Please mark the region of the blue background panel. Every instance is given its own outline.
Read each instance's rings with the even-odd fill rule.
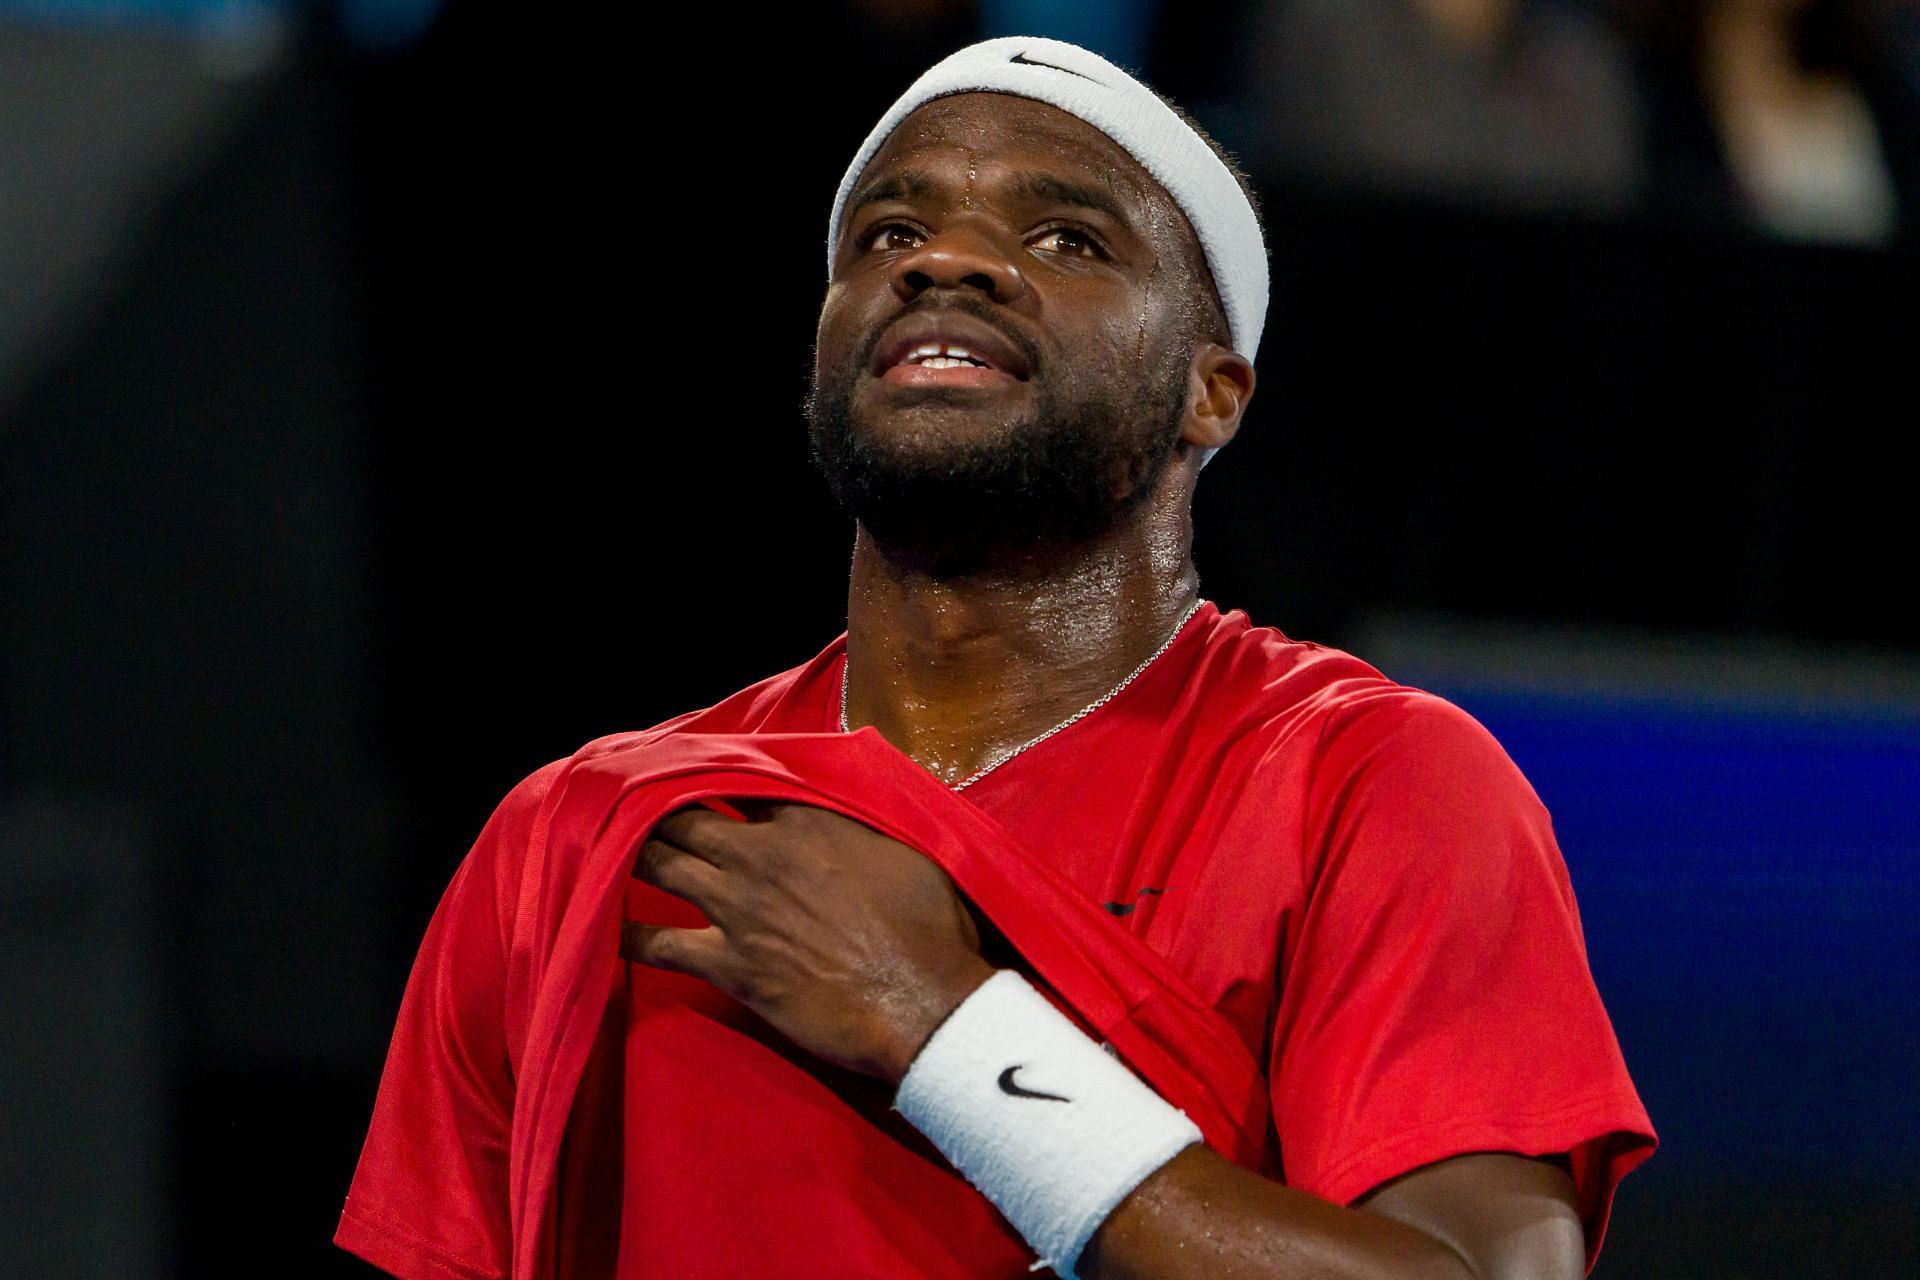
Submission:
[[[1660,1161],[1738,1171],[1790,1165],[1796,1176],[1911,1178],[1920,1168],[1920,744],[1920,716],[1576,696],[1429,682],[1482,720],[1525,771],[1551,811],[1579,898],[1593,970],[1664,1145]]]

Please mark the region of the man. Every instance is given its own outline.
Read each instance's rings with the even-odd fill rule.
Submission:
[[[1587,973],[1570,891],[1544,812],[1499,748],[1465,715],[1335,652],[1293,642],[1199,600],[1189,509],[1200,470],[1241,424],[1266,302],[1265,246],[1244,188],[1208,142],[1147,89],[1091,53],[1047,40],[1000,40],[962,50],[915,84],[868,138],[836,197],[809,419],[817,460],[858,524],[846,638],[803,667],[652,731],[606,739],[532,776],[501,805],[447,894],[420,952],[338,1241],[399,1276],[1019,1276],[1038,1264],[1081,1277],[1577,1277],[1596,1251],[1614,1185],[1654,1141]]]

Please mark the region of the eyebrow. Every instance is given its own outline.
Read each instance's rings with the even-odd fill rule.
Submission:
[[[891,200],[926,198],[933,193],[938,184],[928,175],[918,170],[902,170],[876,179],[859,189],[848,201],[846,212],[850,214],[866,205]]]
[[[1015,197],[1085,208],[1104,214],[1121,225],[1131,227],[1133,222],[1113,192],[1106,187],[1074,182],[1043,172],[1027,171],[1014,174],[1009,181],[1009,189]]]
[[[1115,194],[1103,186],[1075,182],[1041,171],[1023,171],[1012,174],[1007,183],[1009,194],[1018,199],[1041,201],[1087,209],[1101,213],[1123,226],[1132,227],[1134,223]],[[848,215],[867,205],[892,200],[928,199],[938,190],[939,183],[924,171],[901,170],[877,178],[855,192],[846,205]]]

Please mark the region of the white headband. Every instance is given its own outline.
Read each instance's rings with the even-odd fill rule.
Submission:
[[[1044,102],[1088,122],[1124,148],[1174,199],[1195,231],[1223,307],[1234,349],[1251,361],[1261,339],[1269,293],[1269,272],[1265,246],[1256,215],[1232,173],[1202,138],[1146,86],[1098,55],[1074,45],[1052,39],[1009,37],[980,42],[954,53],[927,71],[897,100],[868,135],[839,184],[828,228],[829,275],[846,204],[861,173],[906,116],[934,98],[965,92],[1000,92]]]

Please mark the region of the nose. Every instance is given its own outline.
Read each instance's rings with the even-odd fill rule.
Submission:
[[[898,258],[890,270],[890,284],[902,302],[909,302],[932,288],[972,288],[998,304],[1011,303],[1024,293],[1025,283],[1019,268],[989,237],[964,228],[952,228],[930,237],[915,250]]]

